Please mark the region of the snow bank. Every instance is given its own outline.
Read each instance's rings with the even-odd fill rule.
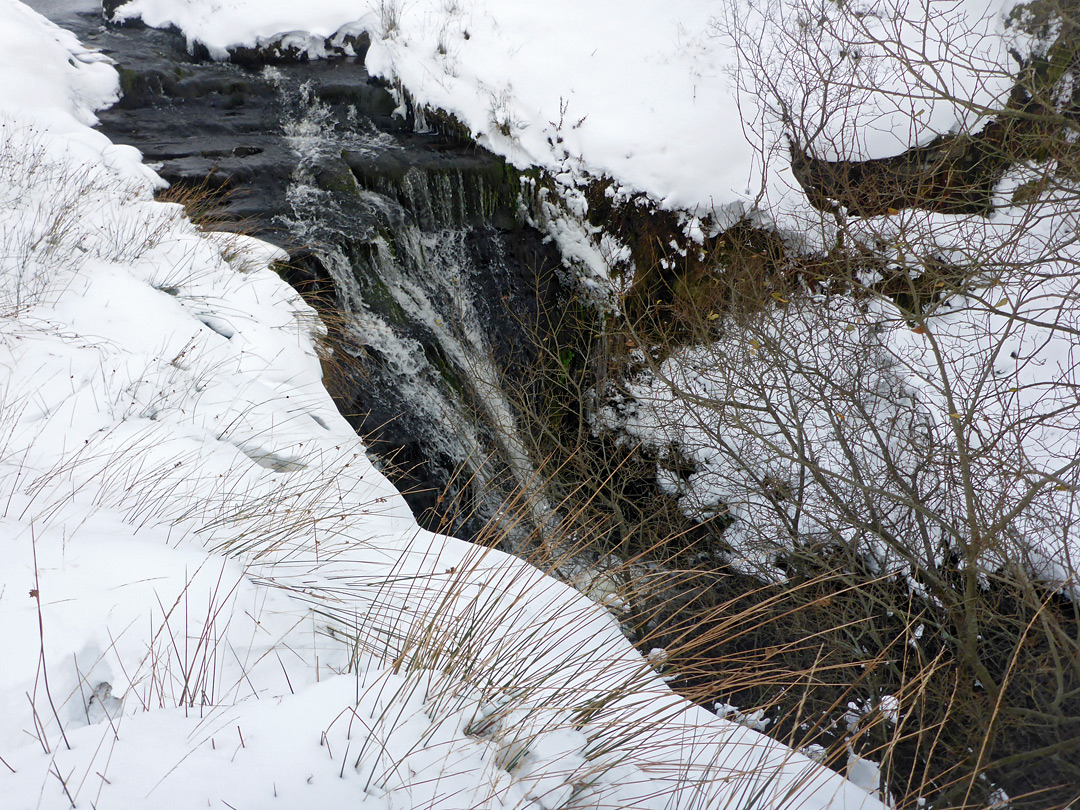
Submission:
[[[374,34],[367,60],[369,70],[401,85],[419,103],[452,112],[487,147],[521,166],[544,166],[572,186],[583,173],[611,175],[627,192],[643,191],[666,207],[716,215],[721,224],[739,216],[764,188],[774,206],[790,197],[792,181],[778,173],[786,166],[774,97],[751,82],[740,94],[732,75],[740,60],[725,31],[742,30],[775,87],[794,92],[802,107],[795,113],[812,127],[824,113],[825,126],[811,146],[829,158],[836,150],[851,158],[893,155],[944,132],[977,124],[982,108],[1002,96],[1011,83],[1001,37],[1000,0],[880,0],[854,16],[860,24],[851,30],[839,4],[809,0],[758,3],[687,0],[659,3],[642,0],[549,0],[541,4],[504,0],[370,0],[367,9],[351,0],[241,0],[224,4],[206,0],[131,0],[117,12],[121,19],[141,18],[152,26],[175,25],[220,58],[234,45],[251,46],[299,30],[327,37],[343,26],[363,26]],[[780,31],[801,19],[808,37],[802,57]],[[755,145],[774,163],[766,173]],[[812,83],[824,69],[830,71],[825,86]],[[845,47],[842,37],[854,38],[859,48]]]
[[[116,77],[106,61],[13,0],[0,0],[0,239],[0,620],[5,648],[0,673],[0,789],[6,806],[127,808],[372,806],[395,807],[880,807],[867,793],[791,750],[677,699],[594,604],[515,558],[419,530],[400,496],[376,470],[324,391],[314,345],[320,326],[311,312],[268,266],[281,252],[249,238],[199,233],[177,207],[152,201],[156,178],[127,150],[89,129],[93,111],[116,97]]]

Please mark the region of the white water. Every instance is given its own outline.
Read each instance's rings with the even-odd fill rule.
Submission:
[[[288,194],[296,216],[289,223],[299,242],[312,248],[332,278],[355,341],[375,353],[393,376],[396,392],[413,408],[412,421],[427,427],[419,439],[426,448],[456,462],[485,518],[499,514],[509,494],[526,507],[507,531],[523,535],[546,526],[553,511],[536,486],[534,468],[516,422],[489,339],[490,328],[472,291],[485,289],[484,277],[505,269],[500,255],[489,256],[491,267],[476,267],[466,244],[469,217],[461,172],[440,172],[431,183],[421,170],[410,169],[401,184],[415,223],[390,198],[357,188],[346,200],[320,187],[315,177],[318,162],[345,150],[365,152],[400,148],[384,134],[343,131],[334,125],[329,109],[303,87],[285,105],[295,116],[285,123],[291,145],[301,159]],[[468,391],[455,391],[418,341],[373,308],[358,274],[374,281],[388,293],[415,333],[418,326],[452,367],[452,376]],[[371,213],[374,220],[393,223],[396,231],[388,235],[348,214],[357,207]],[[346,253],[349,241],[364,242],[371,256],[358,268]]]

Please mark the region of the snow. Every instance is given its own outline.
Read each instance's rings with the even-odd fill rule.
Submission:
[[[140,18],[152,26],[174,25],[222,59],[230,47],[255,45],[299,31],[311,33],[310,53],[323,55],[322,38],[362,28],[373,33],[367,69],[406,90],[416,102],[453,113],[483,145],[522,167],[542,165],[570,189],[590,176],[610,175],[626,193],[643,192],[665,207],[712,215],[721,226],[743,217],[763,193],[774,206],[806,207],[792,180],[781,173],[787,164],[772,88],[797,99],[796,117],[812,128],[824,113],[827,124],[809,145],[823,157],[877,157],[895,154],[944,132],[977,126],[985,107],[1006,93],[1013,82],[1003,42],[1002,0],[875,0],[851,15],[829,0],[772,0],[768,2],[693,0],[615,0],[523,2],[512,0],[370,0],[366,6],[353,0],[234,0],[132,0],[119,9],[119,19]],[[785,20],[810,20],[801,57]],[[739,56],[729,35],[736,28],[762,46]],[[812,82],[829,64],[826,90]],[[845,37],[858,43],[858,59],[840,41]],[[763,76],[747,75],[748,61],[757,63]],[[768,83],[763,102],[757,97],[763,78]]]
[[[200,233],[176,206],[152,200],[160,181],[128,150],[90,129],[94,110],[116,99],[117,76],[105,60],[14,0],[0,0],[0,239],[0,617],[4,646],[0,675],[0,789],[6,807],[29,808],[346,807],[724,807],[881,808],[865,790],[754,731],[717,718],[674,695],[599,606],[515,558],[421,530],[323,390],[315,345],[321,328],[315,316],[269,266],[282,253],[251,238]],[[308,2],[301,10],[310,24],[338,25],[334,3]],[[289,22],[267,3],[259,13],[275,29]],[[202,7],[191,2],[173,4],[184,14]]]
[[[775,558],[798,543],[855,550],[874,571],[912,576],[953,559],[985,573],[1019,562],[1040,579],[1077,596],[1080,530],[1075,520],[1080,490],[1080,368],[1076,356],[1079,245],[1075,194],[1062,189],[1035,206],[1002,207],[989,218],[910,211],[850,223],[845,236],[886,252],[890,272],[905,280],[948,264],[980,272],[915,315],[887,295],[868,292],[883,272],[869,267],[862,275],[866,295],[761,293],[768,303],[750,316],[716,318],[717,340],[679,351],[645,369],[599,416],[600,424],[624,430],[660,455],[656,477],[695,519],[724,514],[734,521],[724,532],[735,566],[770,579],[784,580]],[[683,464],[670,463],[671,448],[678,448]],[[671,472],[688,464],[693,471],[681,477]]]

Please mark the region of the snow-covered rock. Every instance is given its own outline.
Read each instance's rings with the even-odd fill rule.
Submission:
[[[803,144],[823,157],[867,158],[893,155],[949,131],[978,126],[984,108],[1009,91],[1013,78],[1003,39],[1002,0],[882,0],[848,14],[848,6],[822,0],[776,0],[769,2],[686,0],[658,3],[647,0],[547,0],[541,4],[508,0],[314,0],[300,4],[287,0],[186,0],[130,0],[117,10],[117,20],[140,18],[151,26],[176,26],[220,59],[237,46],[252,47],[298,31],[314,34],[317,44],[338,31],[365,28],[373,34],[366,61],[369,70],[406,89],[415,102],[455,114],[483,145],[520,166],[543,166],[571,186],[585,173],[610,176],[628,192],[643,192],[666,207],[713,215],[721,226],[733,222],[765,194],[775,212],[797,214],[806,206],[798,187],[787,174],[781,133],[773,90],[789,91],[800,106],[795,112],[812,129],[821,123],[815,143]],[[759,60],[770,85],[762,88],[746,72],[748,59]],[[761,46],[740,55],[730,35],[736,29]],[[804,29],[807,39],[798,49],[791,32]]]

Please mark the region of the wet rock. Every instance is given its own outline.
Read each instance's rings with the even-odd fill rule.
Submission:
[[[140,26],[102,26],[99,15],[86,12],[61,20],[91,46],[102,50],[117,62],[123,96],[116,106],[100,114],[101,128],[113,141],[136,146],[166,181],[221,191],[221,205],[213,215],[227,225],[254,231],[275,242],[287,244],[291,237],[279,218],[290,210],[285,194],[299,159],[283,126],[283,95],[289,88],[309,83],[316,97],[324,92],[338,119],[348,115],[374,128],[397,133],[405,124],[391,115],[397,105],[385,87],[366,73],[361,60],[369,44],[367,34],[349,34],[332,43],[332,52],[356,54],[338,59],[306,62],[274,49],[237,51],[234,63],[212,62],[202,53],[189,53],[187,40],[176,30],[157,30]],[[105,0],[104,11],[108,18],[120,3]]]

